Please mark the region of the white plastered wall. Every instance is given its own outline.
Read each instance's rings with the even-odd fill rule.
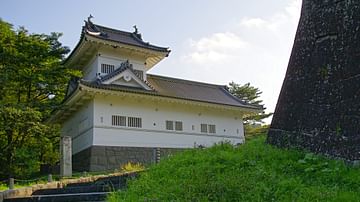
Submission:
[[[61,135],[64,136],[72,136],[72,153],[74,154],[80,151],[89,147],[93,144],[93,128],[94,120],[93,101],[90,101],[82,106],[82,107],[72,114],[73,115],[62,124]]]
[[[119,67],[121,63],[126,61],[127,59],[131,65],[132,64],[134,69],[143,71],[143,77],[145,81],[146,79],[146,71],[145,64],[146,58],[135,54],[131,54],[126,52],[121,52],[121,55],[110,48],[107,48],[103,47],[99,50],[98,55],[99,60],[98,65],[98,72],[101,72],[101,63],[115,65],[115,69]]]
[[[96,77],[97,72],[98,74],[98,56],[94,56],[94,58],[85,66],[83,74],[84,76],[82,77],[86,80],[94,80]]]
[[[234,144],[241,143],[244,141],[243,123],[242,124],[241,112],[233,112],[224,110],[198,106],[156,101],[139,98],[134,98],[114,96],[95,96],[94,105],[94,136],[93,145],[112,146],[148,147],[183,148],[189,148],[194,147],[194,144],[208,146],[221,141],[229,141]],[[133,128],[116,126],[112,126],[111,119],[112,115],[117,115],[129,117],[142,117],[142,128]],[[183,121],[183,131],[170,131],[165,129],[165,120],[179,121]],[[200,124],[216,124],[216,134],[200,133]]]

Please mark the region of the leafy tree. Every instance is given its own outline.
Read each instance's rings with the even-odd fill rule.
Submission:
[[[1,149],[0,158],[3,166],[0,167],[0,177],[4,177],[10,175],[21,176],[25,171],[37,171],[41,163],[53,163],[57,161],[59,134],[59,127],[55,125],[45,124],[44,121],[50,116],[50,112],[59,106],[64,96],[68,79],[72,76],[79,76],[78,72],[64,68],[62,61],[69,50],[67,47],[62,46],[58,39],[62,35],[58,33],[44,34],[29,34],[25,28],[21,27],[15,31],[12,25],[0,19],[0,151]]]
[[[228,88],[230,93],[237,97],[241,100],[249,104],[262,106],[264,110],[266,109],[263,104],[262,105],[263,100],[259,99],[262,92],[257,88],[250,85],[250,83],[247,83],[243,85],[238,84],[232,81],[231,83],[230,81]],[[247,125],[259,123],[264,123],[263,120],[264,119],[272,115],[274,113],[268,113],[262,112],[251,116],[245,117],[244,118],[244,124]]]

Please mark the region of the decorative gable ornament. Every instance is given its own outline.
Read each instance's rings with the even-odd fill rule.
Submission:
[[[132,64],[130,64],[128,60],[120,64],[120,67],[116,69],[112,72],[102,77],[99,78],[97,82],[99,84],[114,85],[118,85],[130,87],[141,88],[147,90],[153,90],[150,85],[149,85],[138,76],[134,71]]]
[[[93,24],[91,20],[92,17],[93,19],[93,17],[90,13],[90,16],[89,16],[87,21],[85,21],[85,29],[87,33],[91,35],[96,36],[104,35],[105,34],[101,32],[99,28],[95,27],[97,26]]]

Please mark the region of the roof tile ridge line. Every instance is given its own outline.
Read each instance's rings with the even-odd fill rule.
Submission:
[[[164,47],[159,47],[151,44],[150,42],[146,42],[139,38],[135,33],[131,33],[131,35],[134,39],[140,43],[141,43],[147,46],[153,46],[158,48],[162,48]],[[164,48],[167,49],[169,48]]]
[[[247,102],[242,100],[236,96],[232,94],[225,88],[227,86],[222,86],[220,89],[228,96],[233,99],[239,102],[244,105],[249,106],[255,107],[261,109],[263,109],[263,106],[261,105],[256,105],[248,103]]]
[[[130,37],[132,33],[132,32],[125,31],[121,30],[108,27],[96,24],[93,24],[96,26],[101,29],[107,29],[109,31],[120,33],[129,35]]]
[[[131,35],[136,41],[145,45],[145,46],[149,46],[160,49],[164,49],[168,52],[170,52],[169,47],[163,47],[155,45],[149,42],[146,42],[142,39],[137,36],[137,34],[133,33],[131,33]]]
[[[112,78],[117,75],[123,72],[127,69],[131,67],[127,65],[124,65],[125,62],[129,62],[127,61],[126,61],[121,63],[119,68],[116,69],[110,73],[106,75],[99,80],[104,81],[105,81]]]
[[[228,104],[217,102],[200,100],[196,99],[186,98],[183,97],[166,95],[156,94],[158,92],[150,91],[140,91],[134,92],[133,90],[137,91],[136,90],[138,89],[126,90],[128,89],[120,89],[120,91],[122,91],[132,93],[138,93],[155,96],[159,96],[164,97],[177,99],[184,100],[199,102],[206,103],[223,105],[228,106],[237,107],[254,108],[250,105],[244,105],[242,106],[238,105]],[[93,83],[82,83],[82,85],[85,85],[89,87],[94,88],[108,90],[115,90],[111,87],[115,87],[113,85],[103,84],[99,85],[95,85],[95,87]],[[122,88],[125,86],[121,86]],[[126,87],[124,88],[128,88],[130,87]]]
[[[224,85],[214,84],[208,83],[197,81],[190,80],[177,78],[164,76],[160,75],[150,74],[146,74],[151,77],[153,76],[163,80],[166,80],[170,82],[175,82],[172,80],[174,80],[184,83],[189,83],[201,86],[201,85],[203,86],[207,86],[215,88],[226,86]]]
[[[140,78],[137,73],[136,73],[132,70],[135,70],[131,67],[132,68],[129,68],[132,73],[141,81],[144,83],[154,91],[156,91],[155,88],[146,81],[145,80]]]
[[[100,28],[106,29],[113,32],[119,33],[126,34],[132,37],[137,41],[140,43],[141,43],[147,46],[150,46],[162,49],[165,49],[169,51],[169,47],[163,47],[151,44],[150,42],[146,42],[138,37],[133,32],[129,32],[116,29],[108,27],[102,26],[103,25],[93,24],[96,26]]]
[[[91,37],[94,37],[101,40],[110,41],[117,43],[119,43],[126,44],[126,45],[138,47],[146,49],[146,48],[151,49],[154,51],[165,52],[168,54],[172,51],[167,48],[169,47],[166,47],[166,48],[154,45],[152,45],[145,47],[141,45],[143,44],[134,44],[126,42],[116,40],[112,39],[108,38],[110,37],[105,38],[100,36],[94,36],[87,33],[84,34]],[[129,37],[131,37],[130,35]]]

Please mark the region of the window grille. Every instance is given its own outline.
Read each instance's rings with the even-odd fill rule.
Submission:
[[[101,64],[101,73],[105,73],[108,74],[114,71],[115,69],[115,65],[107,64]]]
[[[216,133],[216,126],[214,125],[208,125],[208,126],[209,131],[208,129],[209,133]]]
[[[201,132],[203,133],[207,133],[207,124],[201,124]]]
[[[132,127],[141,128],[142,126],[142,119],[137,117],[128,117],[128,127]]]
[[[175,130],[178,131],[182,131],[183,129],[183,123],[180,121],[176,121],[175,124]]]
[[[112,118],[112,125],[117,126],[126,126],[126,117],[124,116],[113,115]]]
[[[174,128],[173,121],[171,121],[167,120],[166,123],[166,130],[174,130]]]
[[[136,69],[133,70],[136,75],[141,79],[143,80],[143,71],[139,70],[134,70]]]

